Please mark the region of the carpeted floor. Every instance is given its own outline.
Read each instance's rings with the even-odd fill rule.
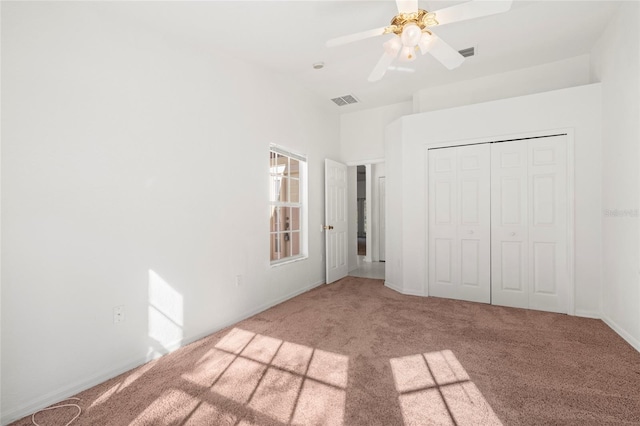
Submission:
[[[79,394],[83,412],[75,425],[262,425],[303,424],[358,425],[447,424],[456,425],[535,425],[552,424],[575,425],[640,424],[640,355],[600,320],[442,299],[404,296],[384,287],[379,280],[350,277],[313,290],[161,358]],[[36,420],[43,425],[63,425],[75,412],[70,408],[39,414]],[[29,417],[13,425],[32,424]]]

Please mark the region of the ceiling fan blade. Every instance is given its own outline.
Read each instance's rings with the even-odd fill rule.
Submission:
[[[468,2],[442,9],[435,11],[437,20],[440,25],[445,25],[450,23],[462,21],[500,13],[508,11],[512,5],[512,0],[491,1],[477,0],[473,0]]]
[[[326,42],[326,47],[333,47],[357,41],[376,36],[383,35],[386,27],[377,28],[365,31],[348,35],[335,38],[330,40]]]
[[[394,60],[395,56],[390,55],[385,52],[380,59],[369,76],[367,81],[372,82],[379,81],[385,75],[386,71],[391,64]]]
[[[417,12],[418,10],[418,0],[396,0],[396,2],[399,13],[408,13]]]
[[[457,51],[433,33],[428,52],[444,65],[444,66],[450,70],[457,68],[464,62],[465,58]]]

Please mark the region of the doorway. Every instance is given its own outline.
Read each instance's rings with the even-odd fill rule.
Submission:
[[[367,256],[366,243],[367,235],[366,231],[367,219],[367,213],[366,180],[366,168],[363,164],[356,168],[357,174],[356,184],[357,196],[357,210],[356,208],[357,216],[357,256]]]
[[[383,222],[385,215],[384,193],[385,163],[381,162],[358,164],[349,167],[348,174],[349,183],[348,187],[349,223],[349,275],[371,278],[384,279],[385,275],[384,260],[384,245],[385,239],[383,234],[386,228]]]

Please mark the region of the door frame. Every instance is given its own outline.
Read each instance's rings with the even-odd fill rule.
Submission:
[[[359,161],[349,161],[345,163],[349,167],[366,166],[366,196],[367,200],[366,209],[366,214],[368,219],[367,223],[366,232],[367,233],[366,248],[367,253],[363,259],[363,261],[371,263],[373,260],[373,221],[373,205],[371,201],[374,197],[374,187],[378,183],[373,181],[373,165],[384,163],[387,161],[383,158],[379,158],[375,159],[370,159]],[[354,268],[350,268],[350,272],[359,266],[358,256],[356,256],[356,263],[358,263]],[[379,226],[376,226],[375,232],[379,232]],[[357,245],[357,239],[355,243]]]
[[[515,141],[523,139],[546,137],[562,134],[566,134],[567,148],[567,197],[568,201],[567,206],[567,263],[568,267],[567,310],[567,315],[575,315],[575,149],[574,145],[575,133],[573,128],[559,128],[511,134],[504,134],[492,136],[460,140],[447,141],[430,144],[423,144],[425,169],[424,178],[425,185],[424,202],[428,207],[429,193],[429,169],[428,152],[432,149],[497,142]],[[423,282],[423,294],[429,297],[429,214],[427,209],[425,216],[425,233],[424,237],[425,249],[425,276]]]

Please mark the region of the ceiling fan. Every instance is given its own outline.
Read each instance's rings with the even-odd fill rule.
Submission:
[[[403,61],[413,61],[418,51],[424,54],[429,53],[449,69],[455,69],[463,63],[464,57],[434,33],[433,27],[476,18],[508,11],[511,7],[512,0],[490,1],[474,0],[438,10],[434,12],[429,12],[418,7],[418,0],[396,0],[398,14],[392,18],[390,25],[329,40],[326,45],[331,47],[349,43],[384,34],[393,34],[394,36],[383,44],[384,52],[380,59],[367,79],[372,82],[380,80],[394,60]]]

